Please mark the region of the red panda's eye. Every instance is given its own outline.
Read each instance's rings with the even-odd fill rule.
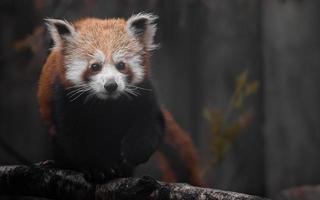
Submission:
[[[119,62],[114,66],[120,71],[121,71],[125,69],[125,67],[126,67],[124,62],[121,61]]]
[[[92,65],[91,63],[90,69],[95,72],[100,71],[102,67],[102,65],[98,63],[93,63]]]

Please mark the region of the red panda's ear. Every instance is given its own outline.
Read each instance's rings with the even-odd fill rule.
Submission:
[[[61,47],[61,45],[65,42],[67,42],[73,40],[75,36],[76,32],[74,26],[65,20],[51,19],[45,19],[48,29],[56,47]]]
[[[150,14],[143,13],[139,13],[139,14],[131,16],[127,21],[127,26],[126,24],[127,31],[135,37],[139,39],[145,46],[147,50],[152,50],[156,48],[157,46],[154,42],[154,38],[156,31],[156,26],[155,21],[158,17],[154,15]]]

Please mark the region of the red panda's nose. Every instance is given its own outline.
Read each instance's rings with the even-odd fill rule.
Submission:
[[[114,92],[118,87],[117,83],[114,81],[107,83],[104,85],[105,90],[110,93]]]

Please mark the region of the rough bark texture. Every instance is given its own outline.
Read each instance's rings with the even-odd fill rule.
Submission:
[[[86,181],[82,173],[77,172],[46,167],[39,165],[31,166],[4,166],[0,167],[0,195],[8,195],[31,196],[53,199],[87,199],[98,199],[100,200],[109,199],[169,199],[175,200],[186,199],[217,200],[222,199],[226,200],[230,199],[235,200],[262,200],[263,198],[238,193],[212,189],[195,187],[186,184],[176,183],[169,183],[159,182],[149,177],[135,178],[123,178],[114,180],[102,185],[95,185]]]

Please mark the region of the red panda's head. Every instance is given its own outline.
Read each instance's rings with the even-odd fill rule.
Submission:
[[[158,17],[150,14],[138,14],[131,17],[127,20],[119,19],[100,19],[90,18],[77,21],[72,24],[64,20],[51,19],[47,19],[47,25],[54,43],[53,51],[59,51],[63,56],[63,65],[65,73],[65,78],[72,86],[81,88],[80,91],[87,91],[102,99],[115,98],[123,94],[132,94],[137,87],[136,85],[140,83],[147,77],[148,67],[149,52],[157,47],[153,41],[156,30],[156,26],[153,21]]]

